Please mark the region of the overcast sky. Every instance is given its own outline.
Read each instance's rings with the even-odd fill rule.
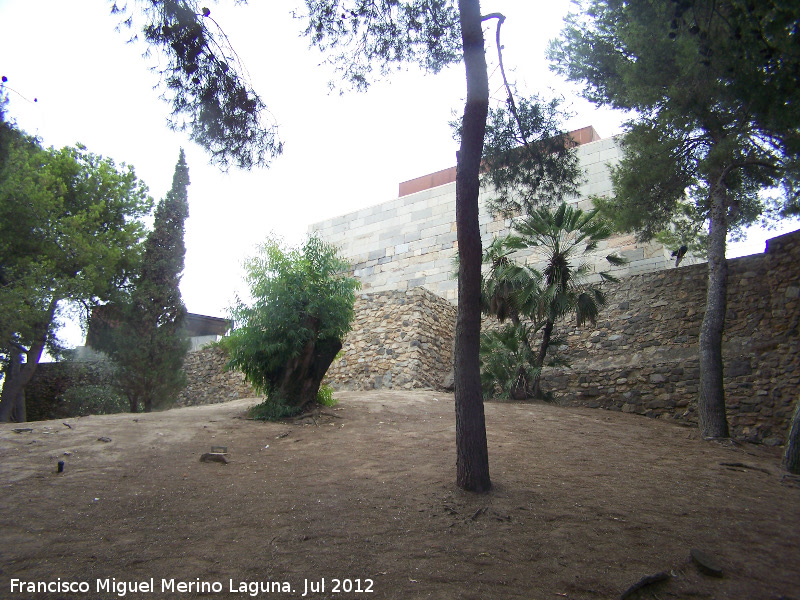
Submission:
[[[226,175],[208,164],[208,157],[182,133],[170,132],[165,124],[169,106],[159,99],[157,76],[150,71],[159,57],[142,58],[143,45],[125,43],[131,32],[114,30],[119,18],[111,15],[105,0],[0,0],[0,75],[6,75],[10,92],[9,114],[21,128],[55,147],[83,143],[91,151],[132,165],[157,201],[168,192],[180,146],[185,148],[192,183],[189,189],[190,215],[186,225],[186,267],[180,289],[189,312],[225,317],[236,292],[243,292],[240,263],[271,231],[293,244],[301,242],[311,223],[396,198],[399,182],[455,165],[456,146],[448,124],[454,111],[463,111],[464,75],[461,64],[437,75],[424,76],[415,70],[397,73],[363,93],[328,94],[328,82],[337,77],[327,66],[320,66],[323,56],[299,35],[303,25],[290,14],[303,0],[253,0],[249,5],[209,4],[211,15],[223,28],[249,72],[253,84],[279,126],[286,152],[268,169],[246,172],[232,170]],[[526,92],[565,96],[565,107],[575,114],[564,125],[569,130],[592,125],[603,138],[619,133],[624,116],[596,108],[577,97],[577,90],[550,73],[544,55],[547,42],[559,33],[569,1],[496,0],[482,3],[484,13],[499,11],[508,17],[503,27],[504,60],[512,79]],[[492,30],[487,42],[492,97],[503,99]],[[774,233],[754,237],[749,246],[733,249],[737,255],[763,251],[763,240]],[[71,346],[82,342],[74,329],[64,336]]]

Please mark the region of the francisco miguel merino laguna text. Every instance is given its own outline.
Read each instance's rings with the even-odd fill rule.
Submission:
[[[87,581],[68,581],[58,578],[54,581],[28,581],[12,578],[10,582],[11,593],[89,593],[91,586]],[[141,581],[130,581],[108,578],[96,580],[95,592],[115,593],[119,598],[131,594],[142,594],[156,592],[155,578]],[[262,593],[295,593],[288,581],[237,581],[229,579],[227,592],[245,594],[254,597]],[[201,581],[199,578],[193,581],[177,581],[173,579],[161,579],[160,593],[221,593],[224,585],[218,581]],[[330,579],[330,593],[373,593],[373,579]],[[310,593],[325,593],[325,578],[318,581],[304,580],[303,598]]]
[[[160,579],[160,591],[155,585],[155,578],[141,581],[130,581],[108,578],[96,580],[94,593],[112,593],[122,598],[128,594],[144,594],[159,591],[163,593],[221,593],[224,588],[223,583],[218,581],[177,581],[173,579]],[[60,578],[54,581],[28,581],[11,578],[9,590],[13,593],[89,593],[91,589],[90,583],[85,581],[67,581]],[[229,578],[227,592],[245,593],[253,597],[261,593],[292,593],[293,589],[288,581],[235,581]]]

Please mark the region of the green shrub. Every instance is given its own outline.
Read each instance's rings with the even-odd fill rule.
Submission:
[[[130,407],[127,399],[111,386],[97,385],[83,385],[69,388],[60,396],[59,403],[66,416],[78,416],[110,414],[128,411]]]
[[[350,265],[339,256],[335,247],[312,236],[299,248],[287,248],[276,239],[269,239],[259,248],[259,252],[245,263],[246,277],[253,303],[248,305],[240,302],[230,310],[237,326],[224,343],[229,353],[229,366],[240,370],[257,391],[279,392],[287,404],[302,407],[315,401],[320,384],[328,368],[342,348],[342,342],[354,319],[355,292],[360,283],[350,275]]]
[[[247,415],[254,420],[271,421],[278,421],[298,415],[302,411],[302,407],[290,406],[280,399],[276,398],[268,398],[265,401],[250,408]]]
[[[330,407],[336,406],[339,401],[333,398],[333,390],[330,386],[326,385],[322,385],[319,390],[317,396],[317,403],[323,406]]]

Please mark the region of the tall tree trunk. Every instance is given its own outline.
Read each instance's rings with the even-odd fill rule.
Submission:
[[[797,402],[791,423],[782,464],[783,468],[789,472],[795,474],[800,474],[800,397]]]
[[[5,422],[10,420],[20,422],[17,416],[21,405],[24,411],[24,390],[15,385],[15,381],[20,377],[22,364],[22,350],[11,350],[9,361],[4,374],[4,394],[2,397],[3,402],[0,406],[0,421]],[[6,396],[5,389],[9,390]]]
[[[25,396],[25,388],[32,378],[35,372],[45,345],[45,339],[40,339],[26,353],[26,362],[17,365],[12,370],[4,383],[2,394],[0,398],[0,422],[7,422],[12,419],[17,422],[22,422],[26,421]]]
[[[700,333],[700,380],[698,404],[699,423],[702,437],[706,439],[727,438],[729,434],[725,405],[722,348],[722,338],[726,311],[728,268],[725,254],[726,248],[727,227],[726,210],[727,190],[720,174],[711,183],[710,196],[711,204],[708,257],[708,281],[706,307]]]
[[[461,143],[457,164],[456,193],[456,218],[459,255],[458,302],[454,365],[457,462],[457,486],[468,491],[484,492],[491,488],[483,400],[480,379],[479,355],[480,339],[480,299],[482,251],[478,215],[479,178],[489,99],[487,71],[479,0],[459,0],[460,17],[467,84],[467,95],[462,127]]]
[[[52,299],[47,310],[42,316],[38,333],[33,343],[25,353],[27,362],[19,364],[17,372],[5,380],[0,398],[0,422],[8,422],[12,415],[17,422],[22,422],[26,421],[25,397],[24,390],[34,375],[46,343],[50,325],[54,317],[58,299]]]
[[[535,365],[538,371],[534,378],[532,394],[534,398],[538,399],[543,397],[541,390],[541,371],[544,363],[554,327],[554,321],[548,318],[543,329],[543,336],[537,356]]]

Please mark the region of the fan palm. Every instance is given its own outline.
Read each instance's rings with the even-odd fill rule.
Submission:
[[[519,237],[519,242],[514,243],[520,247],[539,249],[543,265],[540,272],[542,277],[530,279],[541,281],[541,287],[522,287],[517,303],[526,314],[542,323],[542,339],[533,365],[537,373],[533,382],[533,397],[541,397],[540,375],[552,338],[553,331],[557,320],[571,313],[575,314],[577,325],[581,326],[588,322],[595,324],[599,312],[606,303],[606,298],[600,285],[587,281],[587,276],[593,272],[593,266],[581,259],[597,249],[600,242],[612,236],[612,229],[600,218],[597,210],[584,211],[576,207],[563,203],[554,210],[547,207],[536,209],[515,223],[514,228]],[[605,258],[612,265],[622,265],[628,261],[610,253]],[[605,281],[617,281],[608,272],[597,272],[600,284]]]

